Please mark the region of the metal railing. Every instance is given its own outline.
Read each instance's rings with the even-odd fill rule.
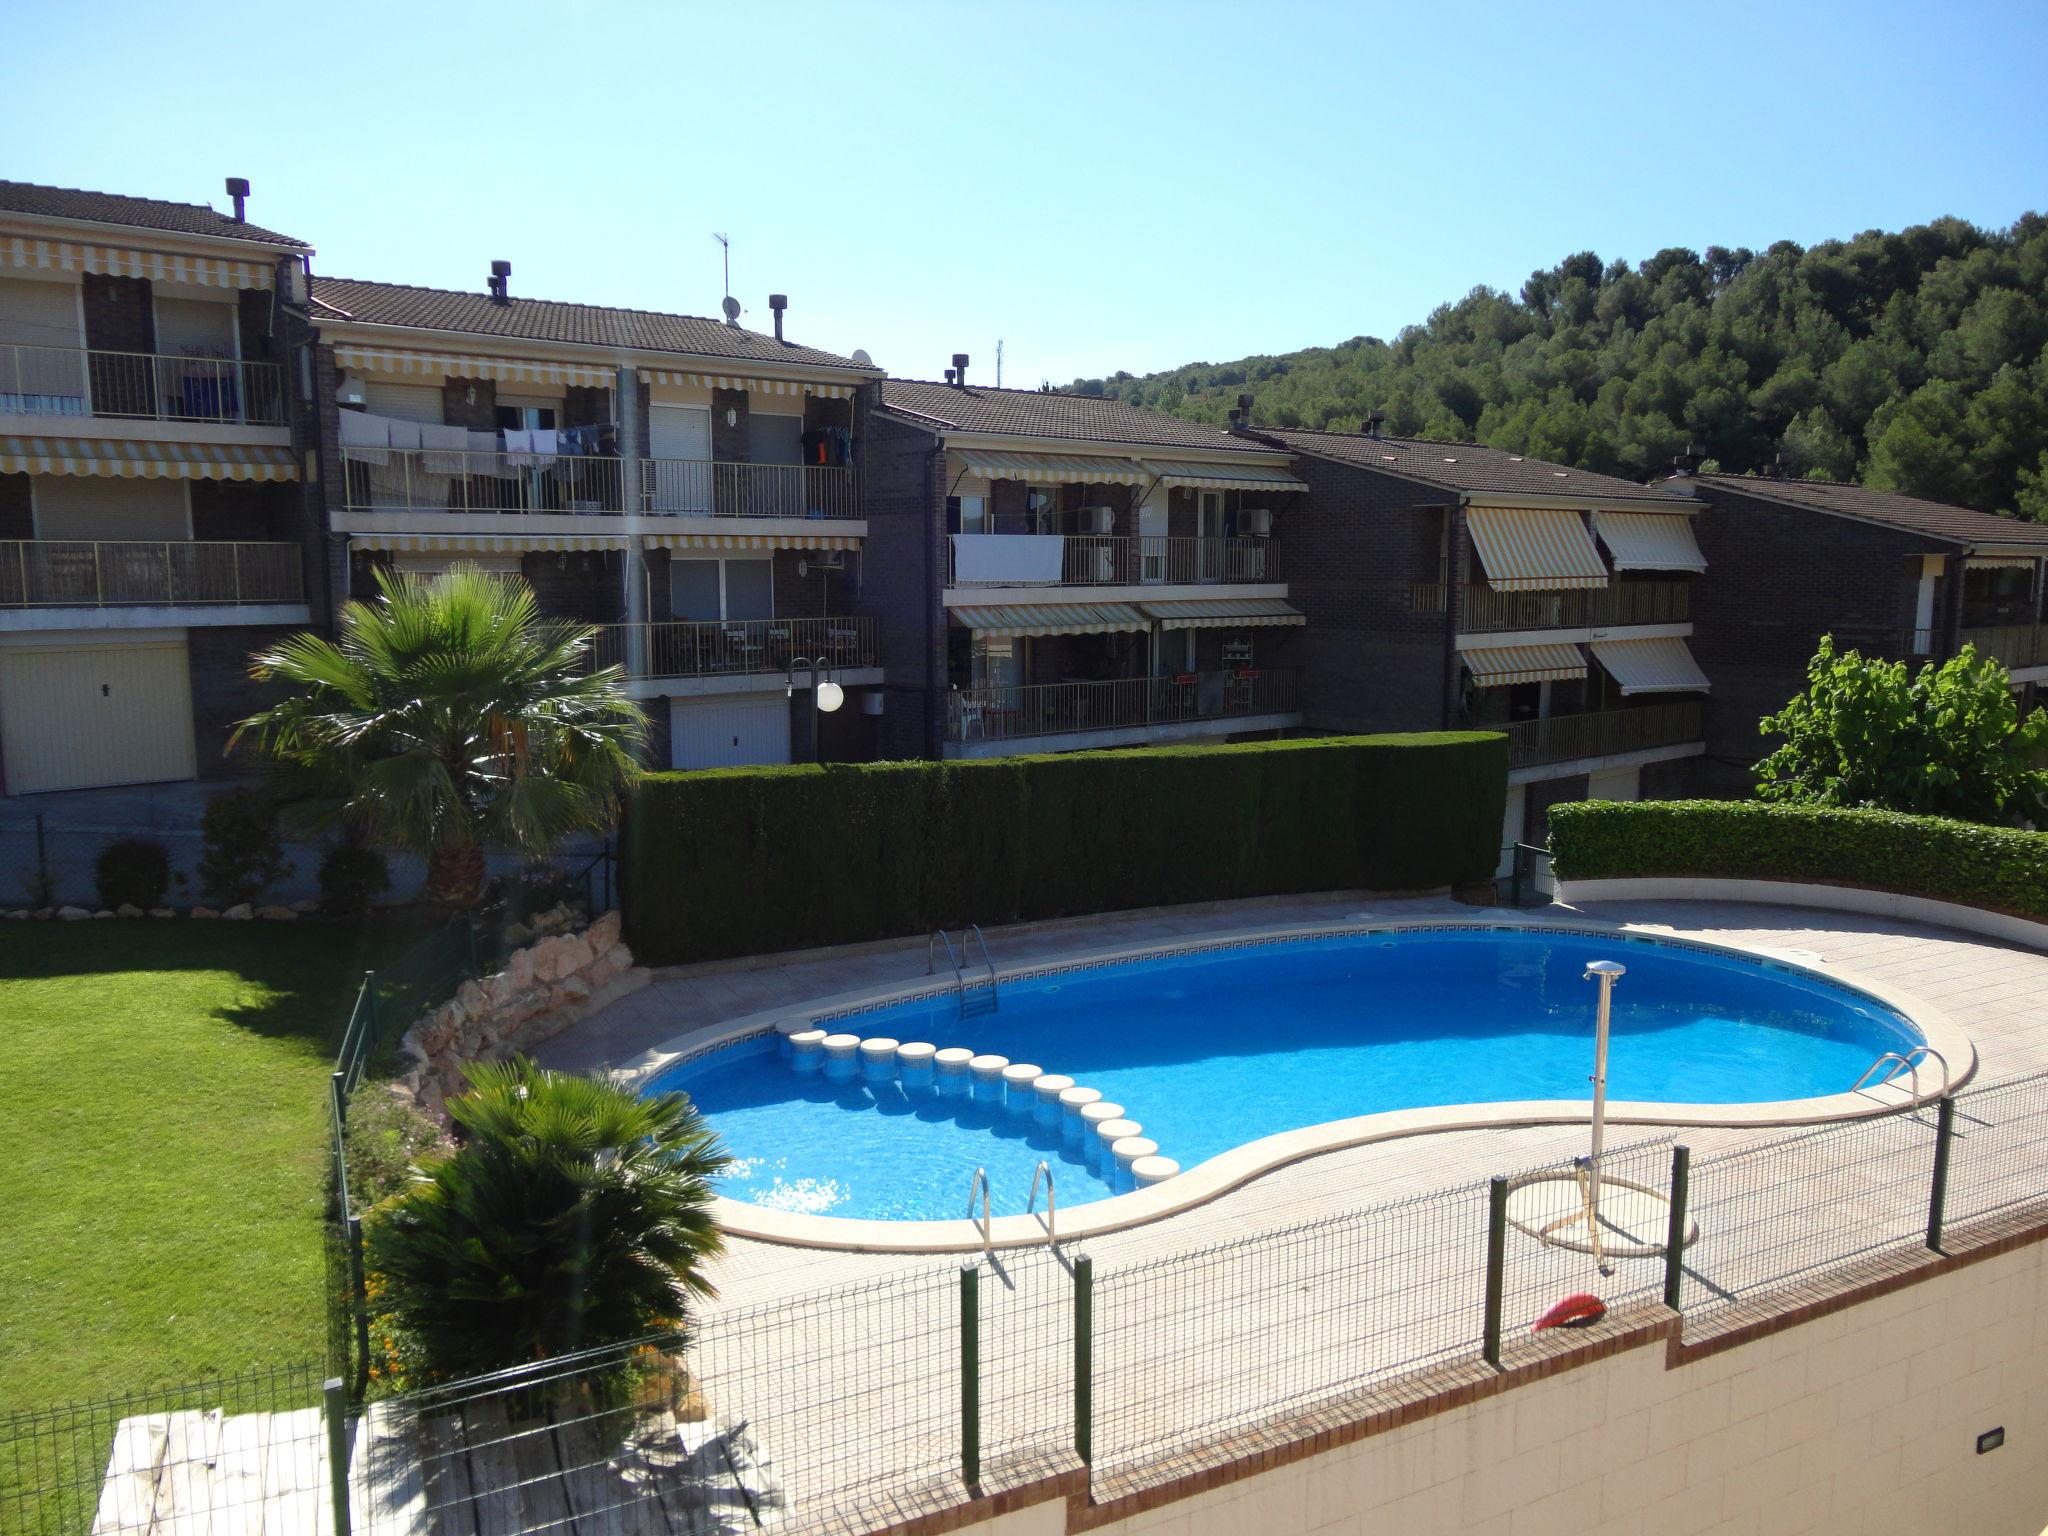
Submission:
[[[0,540],[0,608],[150,604],[191,605],[304,601],[302,552],[296,544],[264,542]]]
[[[2048,665],[2048,622],[2032,622],[1979,627],[1965,627],[1960,634],[1961,643],[1975,646],[1980,655],[1990,656],[2009,668]]]
[[[855,518],[863,517],[859,471],[854,467],[762,464],[652,457],[642,461],[641,511],[657,515],[736,517]]]
[[[1080,535],[1040,535],[1061,544],[1060,574],[1056,580],[1035,575],[959,577],[957,549],[949,543],[948,580],[949,585],[1113,585],[1269,582],[1280,580],[1279,545],[1270,537],[1196,537]]]
[[[837,667],[871,667],[878,663],[877,621],[869,616],[704,622],[676,621],[598,626],[589,651],[591,667],[621,666],[631,678],[682,678],[737,673],[784,673],[794,659],[818,657]]]
[[[240,361],[230,357],[139,353],[15,344],[0,345],[0,415],[71,417],[116,417],[278,426],[286,420],[282,373],[277,364]]]
[[[1474,723],[1473,729],[1501,729],[1510,739],[1510,767],[1521,768],[1606,756],[1703,740],[1704,704],[1696,699],[1668,703],[1498,724]]]
[[[1295,708],[1296,674],[1292,669],[1246,669],[1162,677],[1018,686],[957,689],[948,695],[947,741],[961,743],[1248,717],[1290,712]]]
[[[345,504],[350,510],[512,513],[619,513],[624,510],[622,461],[614,457],[531,453],[476,452],[448,449],[378,449],[354,449],[344,453]],[[348,452],[374,456],[350,458]]]
[[[1545,591],[1498,591],[1483,585],[1467,586],[1460,629],[1466,633],[1689,622],[1691,583],[1680,580],[1618,581],[1604,588]],[[1444,583],[1415,583],[1410,587],[1410,605],[1417,612],[1443,612],[1446,589]]]

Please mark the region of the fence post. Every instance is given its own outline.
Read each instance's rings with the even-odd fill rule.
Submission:
[[[1503,1176],[1490,1179],[1487,1248],[1486,1289],[1482,1354],[1486,1363],[1498,1369],[1500,1365],[1500,1352],[1504,1285],[1506,1218],[1508,1182]]]
[[[377,975],[375,969],[365,970],[362,994],[365,1006],[365,1024],[366,1052],[377,1044],[377,1020],[376,997]]]
[[[1938,1105],[1934,1164],[1932,1176],[1926,1246],[1934,1252],[1941,1252],[1947,1186],[1953,1137],[1955,1102],[1952,1095],[1943,1095]]]
[[[1073,1271],[1074,1386],[1075,1452],[1084,1465],[1092,1465],[1092,1258],[1081,1256],[1075,1260]]]
[[[1665,1255],[1664,1305],[1674,1311],[1680,1310],[1683,1251],[1686,1231],[1689,1188],[1689,1147],[1682,1144],[1673,1148],[1669,1195],[1669,1214]]]
[[[961,1465],[963,1482],[970,1488],[978,1488],[980,1480],[980,1395],[979,1362],[978,1264],[961,1266],[959,1288],[961,1339]]]
[[[331,1105],[337,1129],[346,1130],[346,1086],[344,1070],[335,1070],[330,1077],[330,1089]]]
[[[360,1217],[346,1212],[346,1233],[349,1250],[350,1280],[356,1339],[356,1364],[353,1397],[360,1402],[366,1393],[370,1369],[369,1351],[370,1341],[362,1225]]]
[[[323,1385],[323,1402],[327,1441],[330,1492],[333,1522],[333,1536],[349,1536],[351,1528],[348,1489],[348,1462],[349,1458],[346,1387],[339,1378],[329,1378]]]

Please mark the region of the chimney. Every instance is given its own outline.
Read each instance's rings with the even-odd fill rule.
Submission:
[[[1241,425],[1248,428],[1252,421],[1253,396],[1248,393],[1242,393],[1238,396],[1237,403],[1238,418]]]
[[[1239,408],[1233,407],[1228,412],[1228,421],[1230,428],[1234,430],[1243,426],[1242,413]]]
[[[512,268],[510,261],[501,259],[491,262],[491,274],[488,285],[489,292],[493,302],[500,304],[509,304],[509,278]]]
[[[233,201],[233,218],[236,223],[245,223],[245,204],[250,192],[250,182],[244,177],[228,177],[225,183],[226,191]]]
[[[1381,435],[1381,428],[1385,419],[1385,413],[1375,409],[1365,417],[1362,425],[1365,436],[1376,439]]]
[[[970,359],[968,354],[962,353],[957,353],[952,355],[953,368],[948,377],[959,387],[965,387],[967,369]]]
[[[767,300],[774,317],[774,338],[780,343],[783,339],[783,316],[788,304],[787,296],[782,294],[771,294]]]
[[[950,386],[954,385],[956,381],[956,374],[954,369],[949,368],[944,371],[944,376],[946,384]]]

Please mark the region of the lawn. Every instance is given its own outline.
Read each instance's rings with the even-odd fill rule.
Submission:
[[[320,1223],[324,1170],[326,1077],[362,971],[398,952],[415,933],[392,926],[179,921],[0,924],[0,1405],[17,1408],[319,1358],[325,1350]]]

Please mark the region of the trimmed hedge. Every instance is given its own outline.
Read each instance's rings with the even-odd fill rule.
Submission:
[[[932,929],[1309,890],[1434,888],[1488,878],[1497,859],[1507,771],[1506,738],[1492,733],[1436,733],[953,761],[735,769],[646,775],[635,790],[622,837],[621,895],[628,941],[643,963],[664,964],[923,933]]]
[[[2048,834],[1892,812],[1731,801],[1593,802],[1558,804],[1549,810],[1553,872],[1563,880],[1665,875],[1784,880],[1860,887],[1949,901],[2048,921]]]

